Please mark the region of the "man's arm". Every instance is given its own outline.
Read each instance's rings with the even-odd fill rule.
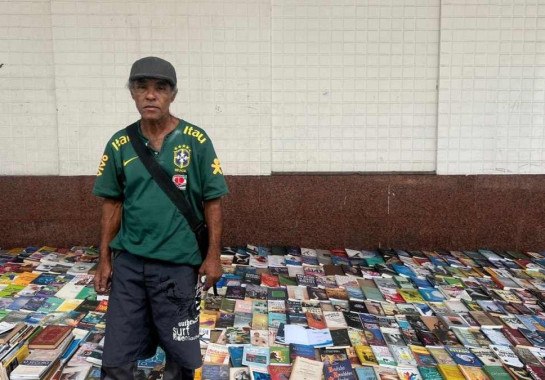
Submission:
[[[112,272],[111,259],[111,253],[109,245],[119,230],[121,222],[122,200],[109,199],[105,198],[102,206],[101,229],[100,254],[97,268],[94,279],[94,283],[95,291],[100,294],[104,294],[109,290]]]
[[[206,258],[199,270],[199,275],[206,275],[206,281],[205,288],[208,289],[219,280],[223,273],[220,258],[220,249],[222,230],[222,207],[221,198],[210,200],[204,202],[204,210],[205,218],[209,231],[209,246]]]

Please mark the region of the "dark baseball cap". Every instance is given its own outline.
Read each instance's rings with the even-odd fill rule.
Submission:
[[[165,79],[174,87],[176,87],[177,81],[175,69],[172,64],[165,60],[157,57],[150,56],[148,57],[142,58],[134,62],[131,68],[129,79],[129,81],[145,78]]]

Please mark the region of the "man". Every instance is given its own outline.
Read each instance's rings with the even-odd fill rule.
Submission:
[[[147,57],[136,61],[132,66],[129,78],[129,90],[141,117],[139,121],[139,136],[190,203],[198,217],[206,219],[209,229],[209,246],[206,259],[202,262],[196,239],[186,220],[149,174],[134,150],[125,129],[118,131],[108,142],[99,167],[93,193],[103,199],[101,229],[100,257],[94,280],[95,289],[100,295],[110,291],[102,371],[102,379],[133,379],[137,360],[153,356],[158,344],[166,351],[165,379],[193,379],[194,369],[201,366],[198,311],[195,300],[199,297],[195,286],[200,275],[205,280],[204,289],[210,288],[221,276],[220,241],[222,226],[221,199],[228,192],[221,168],[210,139],[203,130],[171,115],[170,106],[177,94],[177,83],[175,69],[168,61],[155,57]]]

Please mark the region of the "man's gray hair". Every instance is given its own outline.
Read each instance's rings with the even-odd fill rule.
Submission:
[[[133,88],[135,83],[142,79],[135,79],[131,80],[128,80],[126,86],[131,92]],[[174,87],[169,81],[165,80],[163,80],[167,83],[168,83],[175,95],[176,93],[177,95],[178,89],[176,85]],[[155,78],[151,78],[149,79],[153,79]]]

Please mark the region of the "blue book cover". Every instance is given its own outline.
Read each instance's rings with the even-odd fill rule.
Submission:
[[[393,269],[400,275],[411,278],[414,277],[416,277],[416,275],[409,267],[404,265],[405,264],[392,264],[392,269]]]
[[[241,346],[229,346],[228,349],[232,366],[233,367],[242,367],[242,361],[243,355],[244,345],[239,345]]]
[[[419,288],[418,290],[424,300],[428,301],[429,302],[443,302],[445,299],[444,295],[438,290],[434,288]]]
[[[376,379],[375,373],[372,367],[356,367],[355,369],[358,380],[376,380]]]
[[[471,351],[464,347],[445,346],[446,350],[455,362],[459,365],[465,366],[482,367],[482,363]]]
[[[343,359],[345,360],[340,360],[332,362],[324,362],[324,370],[325,380],[356,380],[356,379],[352,370],[352,367],[349,359]]]
[[[414,284],[416,286],[419,288],[427,288],[432,287],[432,285],[427,279],[423,278],[416,277],[412,277],[411,280]]]
[[[309,359],[313,360],[317,360],[316,350],[314,346],[310,345],[305,345],[293,343],[289,345],[290,351],[290,361],[293,363],[296,357],[299,356]]]
[[[158,347],[155,355],[149,358],[141,360],[138,360],[138,367],[145,368],[153,368],[164,363],[165,361],[165,352],[159,347]]]

